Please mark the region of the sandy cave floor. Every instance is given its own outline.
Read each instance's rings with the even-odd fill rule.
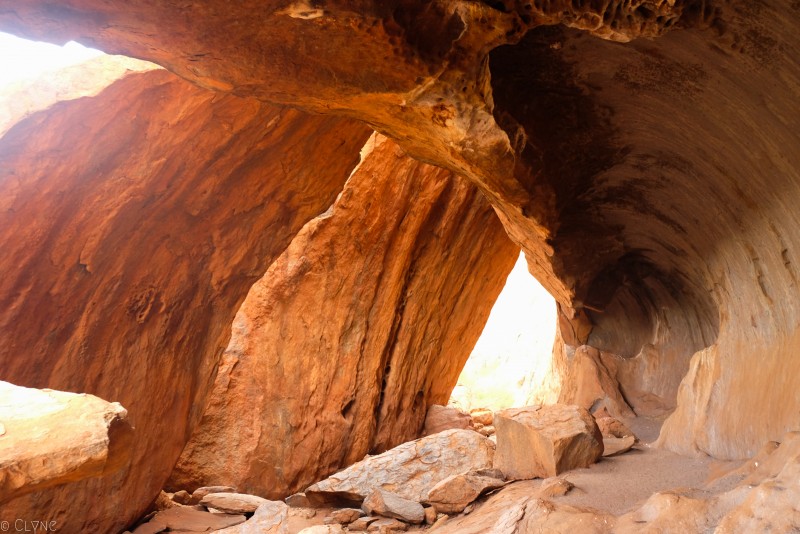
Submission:
[[[560,476],[576,486],[565,496],[551,498],[555,501],[575,506],[592,508],[615,515],[620,515],[635,509],[656,492],[684,488],[704,488],[691,492],[696,496],[720,493],[729,489],[728,484],[719,483],[706,488],[709,479],[736,466],[739,462],[719,462],[709,457],[689,457],[676,454],[666,450],[651,447],[651,443],[657,439],[662,421],[639,417],[625,422],[640,439],[640,443],[627,453],[615,457],[605,458],[591,467],[569,471]],[[526,486],[532,493],[541,485],[542,480],[519,481],[510,485],[515,491],[525,491]],[[414,528],[407,532],[423,532],[427,528]]]

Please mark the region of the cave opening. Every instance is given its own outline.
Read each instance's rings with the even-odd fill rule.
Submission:
[[[480,409],[497,410],[534,404],[546,393],[544,383],[552,361],[552,352],[557,322],[555,300],[537,280],[530,274],[524,253],[520,253],[519,257],[493,307],[485,326],[462,371],[449,403],[465,411]]]
[[[0,88],[19,83],[31,83],[34,79],[54,73],[63,68],[81,63],[90,59],[104,55],[101,51],[92,48],[88,48],[74,41],[70,41],[61,46],[49,43],[29,40],[7,33],[0,32]]]

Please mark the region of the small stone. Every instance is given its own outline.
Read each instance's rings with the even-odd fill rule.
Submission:
[[[174,493],[171,499],[176,503],[183,505],[188,505],[191,501],[191,496],[188,492],[184,490],[179,491]]]
[[[425,514],[422,505],[417,502],[406,499],[394,493],[380,489],[376,489],[364,501],[362,508],[369,514],[376,514],[386,517],[399,519],[411,523],[417,524],[424,522]]]
[[[471,513],[474,509],[474,504],[471,504],[464,508],[463,513],[465,515],[467,515]]]
[[[388,518],[380,519],[370,524],[368,528],[368,532],[377,532],[380,534],[389,534],[393,532],[398,532],[405,531],[409,528],[407,524],[396,519]]]
[[[164,491],[161,491],[153,503],[151,509],[158,511],[165,510],[173,507],[178,506]]]
[[[253,513],[262,504],[268,502],[267,499],[252,495],[235,493],[214,493],[204,496],[200,503],[201,505],[228,513]]]
[[[208,486],[198,488],[192,493],[191,504],[199,504],[202,499],[207,495],[213,493],[235,493],[236,489],[232,487],[228,486]]]
[[[425,523],[429,525],[434,524],[437,518],[437,510],[433,505],[424,509],[425,517]]]
[[[309,500],[304,493],[296,493],[285,498],[285,502],[289,507],[296,508],[310,508],[311,504]]]
[[[350,531],[362,531],[367,530],[368,526],[379,519],[378,517],[370,516],[364,516],[352,522],[348,527]]]
[[[603,438],[604,448],[603,457],[609,457],[619,455],[629,451],[635,445],[636,441],[635,436],[632,435],[621,438]]]
[[[493,425],[494,413],[490,410],[481,409],[471,410],[471,415],[474,421],[484,426],[488,426]]]
[[[365,514],[362,510],[351,508],[345,508],[332,511],[330,515],[325,520],[326,524],[330,518],[330,521],[336,523],[346,525],[351,523]]]
[[[479,433],[487,437],[492,435],[496,433],[495,427],[493,426],[485,426],[477,430]]]
[[[539,496],[542,498],[551,498],[565,495],[574,488],[574,484],[562,478],[554,477],[544,480],[538,491]]]

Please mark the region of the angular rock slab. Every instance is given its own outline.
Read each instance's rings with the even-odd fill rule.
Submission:
[[[506,482],[498,478],[471,473],[452,475],[440,482],[430,490],[426,502],[435,506],[436,511],[450,514],[462,512],[467,506],[485,492],[504,486]]]
[[[403,498],[394,493],[380,489],[375,489],[365,500],[362,507],[367,514],[372,515],[379,515],[390,518],[398,519],[410,523],[420,523],[424,521],[425,517],[425,513],[422,505],[415,501]]]
[[[130,455],[130,447],[133,430],[127,420],[127,410],[118,403],[110,403],[92,395],[26,388],[0,381],[0,451],[0,503],[30,492],[56,485],[111,473],[118,469]]]
[[[167,529],[179,532],[199,532],[216,531],[230,534],[228,527],[245,523],[245,515],[216,514],[187,507],[176,506],[159,512],[151,519],[134,530],[134,534],[147,534],[160,532]]]
[[[495,446],[490,440],[471,430],[455,429],[445,431],[400,445],[379,455],[365,459],[330,477],[309,487],[304,493],[314,504],[322,504],[342,498],[360,502],[375,490],[380,488],[395,493],[404,498],[421,503],[437,483],[452,475],[492,467],[495,454]]]
[[[288,512],[289,508],[285,503],[274,501],[267,501],[259,505],[252,517],[245,522],[232,527],[217,531],[217,534],[288,534]]]
[[[603,443],[602,436],[592,416],[582,407],[556,404],[548,406],[534,406],[504,410],[495,414],[494,421],[497,432],[497,450],[494,467],[501,470],[508,480],[553,477],[565,471],[579,467],[587,467],[597,461],[603,453]]]
[[[610,457],[622,454],[632,449],[636,442],[636,438],[633,436],[627,436],[622,438],[603,438],[604,451],[603,452],[603,457]]]
[[[201,505],[228,513],[252,513],[256,511],[259,506],[268,502],[266,499],[253,495],[234,493],[212,493],[205,496],[200,502]]]

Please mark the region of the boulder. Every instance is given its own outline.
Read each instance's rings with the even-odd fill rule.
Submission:
[[[593,418],[585,409],[576,406],[558,405],[534,406],[499,411],[495,414],[494,421],[497,432],[497,449],[494,466],[502,471],[507,479],[547,478],[577,467],[588,467],[601,457],[603,450],[602,436]]]
[[[418,502],[406,499],[392,492],[380,489],[376,489],[365,499],[362,508],[369,515],[379,515],[385,517],[394,518],[409,523],[422,523],[426,517],[422,505]]]
[[[192,494],[190,502],[192,504],[199,504],[204,497],[210,494],[215,493],[236,493],[236,488],[229,486],[205,486],[196,489]]]
[[[379,519],[371,523],[368,528],[368,532],[376,532],[379,534],[391,534],[408,530],[408,525],[405,523],[396,519],[390,518],[386,518],[384,519]]]
[[[636,442],[636,438],[633,435],[622,438],[603,438],[603,457],[610,457],[625,453],[632,449]]]
[[[200,505],[222,511],[228,513],[254,513],[258,507],[268,502],[266,499],[254,495],[234,493],[211,493],[202,498]]]
[[[429,492],[425,501],[434,506],[436,511],[450,514],[462,512],[466,507],[481,495],[491,490],[504,486],[507,483],[503,479],[480,475],[472,472],[463,474],[453,475],[436,484]]]
[[[365,514],[362,510],[353,508],[345,508],[343,509],[338,509],[331,512],[330,516],[325,519],[325,523],[337,523],[345,525],[352,523]]]
[[[433,405],[428,408],[423,428],[422,435],[426,436],[450,429],[467,429],[472,427],[472,420],[469,415],[451,406]]]
[[[179,504],[186,505],[192,504],[192,497],[186,490],[181,490],[174,493],[171,498],[174,502]]]
[[[288,507],[285,503],[274,501],[267,501],[264,503],[260,504],[253,515],[245,522],[229,528],[217,531],[217,534],[289,534],[288,519]]]
[[[285,498],[284,502],[290,507],[295,508],[306,508],[311,506],[310,502],[304,493],[297,493],[289,496]]]
[[[197,532],[218,531],[225,534],[237,534],[241,531],[231,531],[226,528],[245,523],[246,517],[242,515],[221,514],[198,510],[190,507],[175,506],[156,513],[148,522],[141,525],[134,530],[133,534],[155,533],[168,529],[179,532]]]
[[[128,412],[118,403],[110,403],[92,395],[26,388],[0,381],[0,423],[4,429],[0,437],[0,504],[19,496],[61,484],[111,474],[123,466],[130,456],[134,432],[128,420]]]
[[[351,523],[348,527],[350,531],[366,531],[370,524],[380,519],[379,517],[371,516],[365,516],[358,519]]]
[[[559,477],[552,477],[554,478],[545,479],[539,488],[536,493],[539,497],[546,499],[556,497],[563,496],[570,492],[576,486],[567,480]]]
[[[377,488],[393,492],[404,498],[417,502],[422,502],[432,487],[449,476],[474,470],[492,467],[495,446],[490,440],[471,430],[456,429],[445,431],[400,445],[380,455],[369,457],[307,488],[305,494],[316,505],[333,502],[343,498],[360,503]]]

